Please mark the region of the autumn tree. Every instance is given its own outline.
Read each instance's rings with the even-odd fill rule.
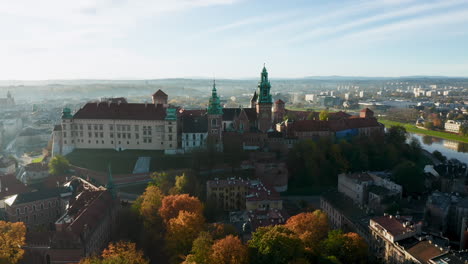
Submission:
[[[233,225],[220,223],[213,223],[208,226],[208,230],[215,241],[216,240],[221,239],[229,235],[235,235],[238,233],[236,229]]]
[[[25,244],[26,228],[23,222],[9,223],[11,222],[0,221],[0,264],[14,264],[19,262],[23,256],[24,252],[22,248]]]
[[[97,257],[93,257],[82,260],[79,264],[149,264],[149,262],[144,256],[142,251],[137,249],[135,243],[123,241],[118,242],[109,244],[108,248],[104,249],[102,253],[101,258]]]
[[[49,169],[49,173],[52,175],[61,175],[65,173],[69,170],[70,166],[70,164],[68,160],[63,156],[59,155],[55,155],[50,161],[48,165]]]
[[[199,199],[195,197],[190,196],[187,194],[181,194],[179,195],[170,195],[163,198],[161,207],[159,209],[159,214],[163,219],[166,224],[170,219],[177,217],[180,211],[192,212],[201,216],[203,212],[203,206]]]
[[[188,177],[184,174],[175,177],[175,182],[174,187],[172,187],[169,191],[169,193],[173,195],[180,194],[188,193],[189,183]]]
[[[257,264],[282,264],[291,262],[302,258],[304,253],[304,245],[294,232],[283,226],[278,225],[276,226],[260,227],[252,234],[252,238],[248,243],[250,254],[250,263]]]
[[[170,191],[174,186],[175,182],[175,178],[167,173],[165,172],[155,172],[151,175],[152,181],[151,183],[150,181],[150,185],[154,185],[156,186],[160,189],[162,193],[166,195],[170,193]]]
[[[210,258],[212,251],[213,239],[211,235],[207,232],[200,232],[198,236],[193,242],[191,251],[184,262],[184,264],[189,264],[193,263],[200,264],[210,264]]]
[[[146,234],[151,235],[152,239],[157,239],[161,238],[160,235],[163,229],[163,222],[161,217],[159,216],[158,211],[161,207],[162,203],[163,195],[158,187],[149,185],[146,189],[144,193],[140,196],[135,205],[143,221],[146,230]]]
[[[186,211],[181,211],[176,218],[170,218],[167,223],[166,242],[166,248],[168,252],[171,257],[171,263],[178,263],[190,252],[192,245],[193,241],[197,238],[198,234],[203,230],[204,224],[204,220],[203,216],[199,213],[192,212]]]
[[[309,212],[301,213],[297,215],[293,216],[287,220],[285,226],[291,230],[303,241],[306,248],[310,250],[314,253],[318,253],[320,244],[322,240],[326,238],[328,233],[329,227],[327,216],[322,210],[317,210],[313,212]]]
[[[211,263],[216,264],[245,264],[249,263],[248,260],[248,251],[246,246],[242,244],[238,237],[232,235],[228,235],[228,236],[222,239],[215,242],[212,247]]]

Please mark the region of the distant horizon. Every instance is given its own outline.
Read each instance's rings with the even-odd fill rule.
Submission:
[[[180,79],[187,80],[217,80],[248,81],[253,81],[259,79],[259,77],[240,77],[236,78],[222,77],[212,78],[214,77],[194,76],[185,76],[181,77],[172,77],[150,78],[76,78],[54,79],[8,79],[0,80],[0,82],[38,82],[83,81],[146,81],[169,80],[176,80]],[[354,76],[338,75],[325,75],[323,76],[314,76],[292,77],[275,77],[269,76],[269,80],[287,80],[322,79],[320,78],[331,80],[336,79],[340,79],[344,80],[349,79],[357,80],[361,79],[365,80],[366,79],[416,79],[420,78],[439,79],[468,79],[468,76],[449,76],[427,75],[415,75],[393,76],[372,76],[358,75]]]

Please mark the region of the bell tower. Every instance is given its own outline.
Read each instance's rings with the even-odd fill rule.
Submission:
[[[268,73],[264,65],[263,69],[261,73],[261,78],[259,82],[257,91],[258,99],[256,106],[256,109],[258,121],[258,129],[263,132],[267,132],[272,126],[272,107],[273,103],[272,101],[272,97],[270,93],[271,86],[268,77]]]
[[[219,151],[222,144],[221,140],[222,132],[222,118],[223,112],[219,97],[217,93],[215,81],[213,82],[212,94],[210,98],[207,112],[208,118],[208,142],[212,142]]]

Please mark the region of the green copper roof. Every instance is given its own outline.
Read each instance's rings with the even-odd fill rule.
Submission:
[[[213,81],[212,95],[209,100],[208,113],[208,114],[213,115],[222,115],[223,113],[222,107],[220,103],[220,99],[217,93],[215,81]]]
[[[62,119],[67,118],[72,118],[71,112],[70,108],[63,108],[62,115]]]
[[[272,97],[270,93],[271,86],[269,81],[268,78],[268,73],[264,65],[262,72],[261,73],[261,80],[259,81],[258,88],[258,103],[272,103]]]
[[[177,117],[176,113],[176,109],[174,108],[167,108],[166,111],[166,115],[165,120],[170,120],[175,121]]]

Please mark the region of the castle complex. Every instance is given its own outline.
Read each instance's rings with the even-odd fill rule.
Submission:
[[[58,154],[66,155],[76,149],[114,149],[119,151],[127,149],[150,150],[161,150],[168,154],[187,152],[194,148],[205,147],[209,139],[221,152],[226,144],[226,140],[235,140],[245,150],[253,150],[267,147],[276,150],[288,148],[296,141],[307,138],[328,137],[345,137],[383,133],[383,125],[378,123],[371,110],[367,109],[362,110],[359,116],[352,116],[344,112],[330,113],[327,120],[319,120],[318,112],[286,110],[284,101],[278,100],[273,103],[267,69],[263,67],[258,85],[251,100],[250,107],[223,108],[214,82],[207,110],[191,110],[170,106],[168,102],[168,95],[159,89],[152,97],[154,103],[129,103],[123,98],[107,98],[97,102],[89,102],[73,114],[69,108],[63,109],[61,125],[55,127],[53,134],[53,155]],[[284,120],[286,116],[295,116],[294,120]]]

